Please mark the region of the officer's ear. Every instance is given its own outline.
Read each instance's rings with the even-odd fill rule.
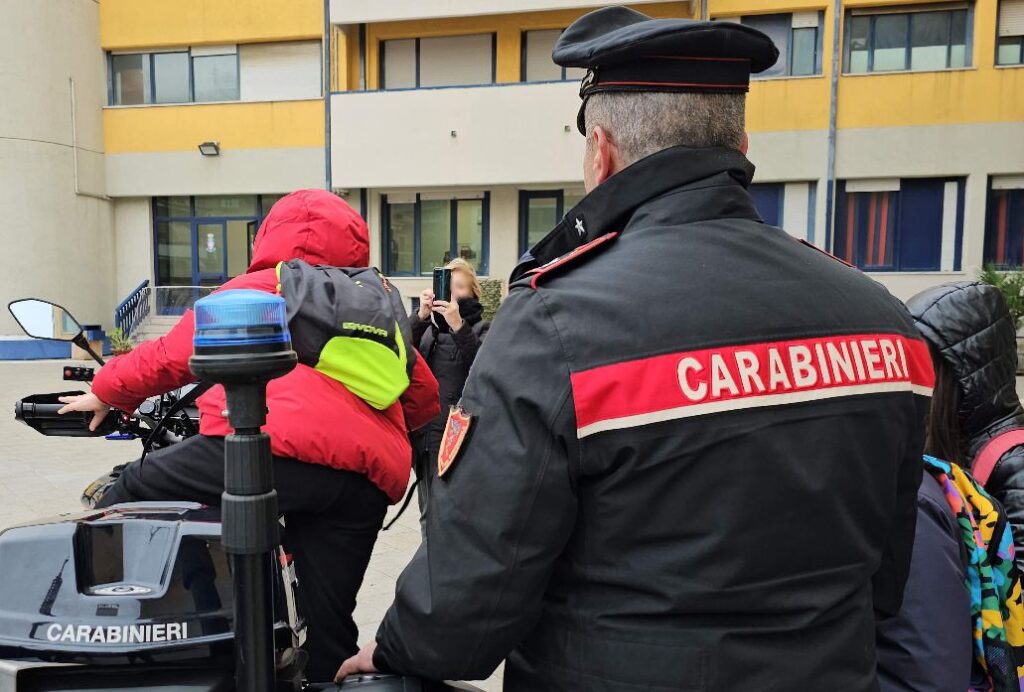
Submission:
[[[585,188],[588,193],[617,172],[619,160],[617,149],[608,132],[600,126],[594,126],[587,141],[584,164],[584,178]]]

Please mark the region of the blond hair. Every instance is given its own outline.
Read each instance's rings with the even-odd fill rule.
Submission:
[[[467,279],[470,285],[470,289],[473,295],[477,300],[481,300],[482,292],[481,287],[474,267],[466,260],[460,257],[457,257],[449,262],[445,267],[455,272],[461,272]]]

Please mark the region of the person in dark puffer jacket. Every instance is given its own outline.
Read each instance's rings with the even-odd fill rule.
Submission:
[[[928,342],[936,375],[924,452],[971,470],[988,442],[1004,432],[1024,426],[1024,413],[1015,390],[1016,350],[1015,328],[1002,294],[995,287],[973,282],[962,282],[931,288],[910,299],[907,305],[923,338]],[[875,623],[880,692],[944,692],[948,690],[987,689],[985,673],[978,666],[973,655],[972,612],[967,576],[968,558],[954,511],[934,475],[925,472],[918,494],[918,514],[910,573],[904,589],[904,600],[898,616]],[[1021,525],[1024,515],[1024,447],[1012,447],[999,458],[986,485],[1009,518],[1016,545],[1016,562],[1021,565]]]
[[[481,288],[473,266],[460,257],[445,265],[452,270],[451,302],[436,300],[432,290],[422,291],[419,311],[410,318],[413,342],[437,379],[440,393],[441,412],[427,425],[410,435],[413,452],[413,466],[419,479],[417,489],[421,515],[421,527],[425,533],[425,521],[431,483],[437,474],[437,460],[450,407],[458,404],[471,367],[490,326],[489,322],[482,319]]]
[[[936,455],[970,470],[979,451],[995,436],[1015,428],[1024,428],[1024,411],[1016,390],[1016,329],[1002,294],[994,287],[976,282],[958,282],[931,288],[911,298],[907,306],[922,336],[952,372],[957,384],[956,405],[949,407],[948,419],[942,427],[929,433],[938,448],[931,450]],[[1012,527],[1018,568],[1024,564],[1024,446],[1017,446],[1005,453],[997,462],[985,487],[1005,509]]]

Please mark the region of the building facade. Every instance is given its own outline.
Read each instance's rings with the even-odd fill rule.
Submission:
[[[769,34],[781,49],[779,64],[753,81],[748,102],[750,157],[757,166],[753,194],[764,219],[831,251],[874,275],[902,299],[934,283],[972,277],[984,262],[1009,267],[1024,263],[1024,72],[1021,52],[1024,12],[1022,1],[920,2],[901,0],[708,0],[704,8],[700,2],[653,2],[636,5],[651,16],[706,18],[744,22]],[[583,142],[574,125],[580,74],[559,69],[548,57],[560,30],[587,9],[576,2],[373,2],[369,0],[332,0],[330,16],[336,63],[331,99],[332,184],[359,200],[373,230],[375,258],[410,293],[425,287],[430,268],[455,255],[469,258],[486,274],[504,278],[522,252],[580,198]]]
[[[0,71],[15,104],[0,120],[0,170],[16,223],[4,233],[25,253],[0,279],[7,297],[32,294],[60,299],[84,319],[110,326],[112,308],[146,280],[167,312],[196,291],[176,287],[214,286],[245,270],[254,231],[278,196],[300,187],[326,187],[345,197],[370,222],[372,258],[412,300],[428,284],[431,269],[456,256],[469,260],[483,275],[505,279],[521,254],[581,198],[583,140],[575,128],[580,72],[554,66],[549,56],[561,29],[600,3],[589,0],[251,0],[240,4],[221,0],[40,0],[4,5],[3,50],[36,79]],[[982,264],[1024,265],[1024,0],[693,0],[631,3],[649,15],[739,21],[769,33],[781,49],[779,64],[752,82],[747,119],[756,176],[753,196],[765,220],[827,249],[871,273],[902,299],[934,283],[973,277]],[[10,320],[0,323],[0,333],[14,333]],[[74,32],[54,29],[71,21]]]

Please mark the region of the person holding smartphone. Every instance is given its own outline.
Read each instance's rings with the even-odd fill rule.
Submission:
[[[443,268],[436,269],[434,287],[421,293],[419,310],[411,319],[413,341],[439,382],[441,413],[429,424],[411,434],[414,467],[418,480],[418,497],[421,513],[421,528],[425,528],[425,520],[432,478],[436,477],[438,453],[450,407],[458,404],[470,369],[490,325],[483,317],[480,285],[473,266],[463,258],[455,258]]]

